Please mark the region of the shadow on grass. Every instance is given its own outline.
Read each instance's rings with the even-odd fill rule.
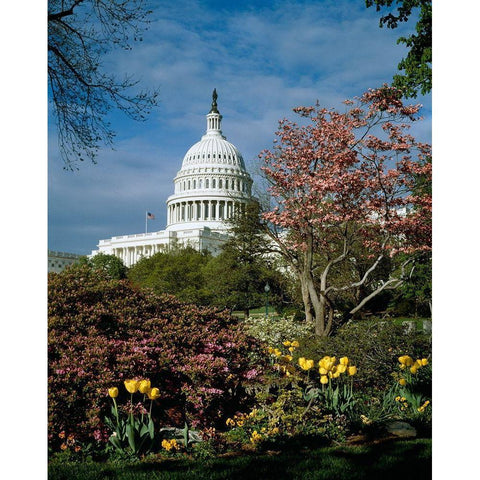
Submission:
[[[200,461],[186,459],[166,460],[159,462],[144,462],[133,464],[99,464],[55,465],[49,469],[49,479],[54,480],[168,480],[193,479],[204,480],[292,479],[299,480],[350,480],[377,479],[400,480],[427,480],[431,478],[431,440],[420,440],[400,441],[396,440],[368,446],[328,447],[314,449],[300,448],[278,452],[218,458]]]

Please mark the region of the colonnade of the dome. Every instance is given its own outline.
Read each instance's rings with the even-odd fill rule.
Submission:
[[[231,200],[193,200],[189,201],[180,201],[169,204],[168,209],[168,225],[183,222],[193,222],[224,221],[232,218],[236,212],[244,212],[246,207],[246,202],[242,202]]]

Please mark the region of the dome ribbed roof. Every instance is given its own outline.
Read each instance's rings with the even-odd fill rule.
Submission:
[[[215,165],[222,166],[231,165],[239,167],[241,170],[245,170],[245,166],[243,158],[238,149],[224,138],[221,134],[208,134],[203,136],[201,140],[195,144],[189,149],[184,157],[182,165],[182,170],[190,167],[203,165],[211,167]]]

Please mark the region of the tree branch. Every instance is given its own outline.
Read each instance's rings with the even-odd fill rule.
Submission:
[[[60,12],[54,13],[48,13],[48,21],[54,21],[58,20],[67,16],[73,15],[74,11],[74,10],[79,4],[83,3],[84,0],[74,0],[73,4],[68,10],[64,10]]]
[[[362,308],[367,302],[378,294],[382,291],[388,289],[395,289],[399,287],[405,280],[405,269],[408,264],[414,260],[410,258],[402,264],[401,269],[401,273],[399,278],[392,278],[387,281],[383,283],[375,290],[371,294],[366,297],[355,307],[349,312],[352,315]]]

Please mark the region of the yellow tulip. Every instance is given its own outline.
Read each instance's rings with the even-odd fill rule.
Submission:
[[[406,384],[406,380],[403,378],[402,378],[398,380],[399,384],[403,386],[407,385]]]
[[[113,387],[108,389],[108,393],[111,398],[115,398],[117,397],[119,392],[117,387]]]
[[[287,349],[291,352],[292,352],[296,349],[292,346],[291,346]]]
[[[283,345],[287,347],[291,346],[291,342],[287,340],[288,341],[285,341],[284,340]]]
[[[283,360],[288,361],[286,362],[291,362],[293,359],[294,358],[290,355],[285,355],[284,357],[283,355]]]
[[[418,359],[416,360],[414,365],[418,366],[416,367],[421,367],[423,366],[422,361],[421,359]]]
[[[351,376],[355,375],[357,372],[357,367],[355,366],[352,366],[348,367],[348,374]]]
[[[323,375],[322,375],[320,379],[320,383],[322,384],[326,384],[328,383],[328,379],[327,376]]]
[[[292,343],[291,341],[291,346],[297,348],[299,347],[299,342],[297,341],[293,341]]]
[[[141,393],[145,394],[149,391],[151,387],[151,383],[150,380],[146,379],[139,381],[139,385],[138,389]]]
[[[413,365],[414,361],[413,360],[410,356],[406,355],[399,357],[398,359],[400,363],[405,365],[409,367]]]
[[[306,360],[305,365],[305,370],[308,370],[314,367],[314,360],[312,359],[308,359],[310,360]]]
[[[139,383],[138,381],[133,379],[128,379],[130,380],[125,380],[124,383],[125,387],[129,393],[135,393],[138,389]]]
[[[410,371],[412,374],[416,374],[418,369],[418,368],[417,364],[413,364],[415,365],[411,366]]]
[[[424,358],[422,359],[421,360],[422,366],[424,366],[428,365],[429,361],[428,363],[428,359]]]
[[[342,373],[337,370],[338,371],[334,372],[332,376],[334,377],[332,378],[338,378],[340,375]]]
[[[341,357],[339,361],[341,365],[347,366],[349,362],[349,361],[348,357]]]
[[[405,365],[408,367],[410,367],[414,364],[414,360],[409,356],[405,356]]]
[[[347,365],[345,364],[339,364],[337,367],[337,372],[341,373],[345,373],[347,369]]]
[[[298,361],[300,367],[304,370],[308,370],[314,367],[314,361],[312,360],[308,360],[303,357],[300,357]]]
[[[327,362],[331,361],[329,356],[324,356],[319,362],[319,366],[321,366]]]
[[[147,392],[148,398],[151,400],[155,400],[160,397],[160,392],[158,388],[155,387],[153,388]]]

